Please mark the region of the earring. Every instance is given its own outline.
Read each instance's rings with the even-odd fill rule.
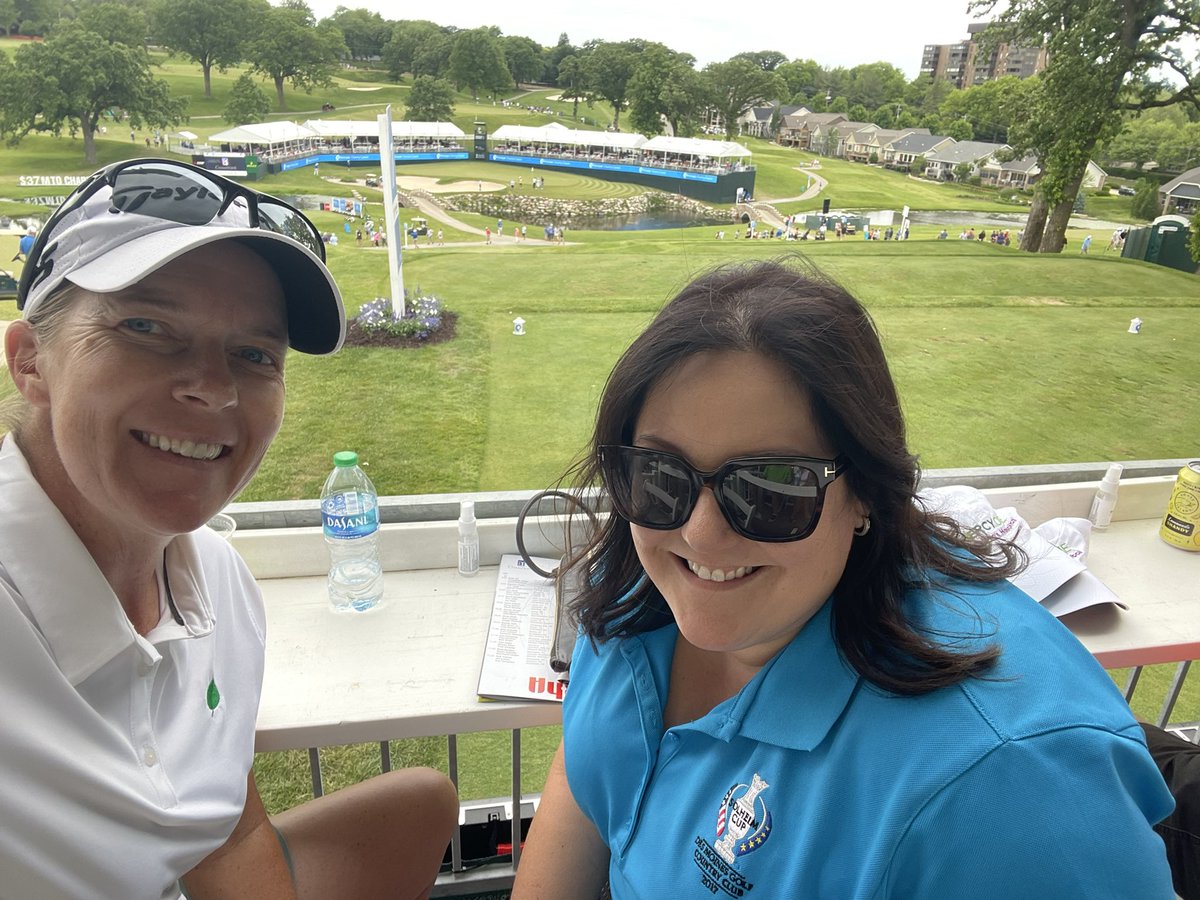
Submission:
[[[862,520],[861,524],[853,529],[854,536],[861,537],[867,535],[871,527],[871,520],[869,515]]]

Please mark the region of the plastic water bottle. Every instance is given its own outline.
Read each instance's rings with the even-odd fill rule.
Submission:
[[[370,480],[358,465],[358,454],[349,450],[333,454],[334,468],[326,480],[322,490],[321,505],[324,536],[330,551],[331,561],[328,578],[328,591],[333,608],[338,611],[363,611],[377,606],[383,596],[383,574],[378,551],[378,516],[376,491]]]

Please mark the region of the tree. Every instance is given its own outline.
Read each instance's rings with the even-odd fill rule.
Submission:
[[[347,51],[340,32],[329,24],[316,25],[307,7],[300,3],[291,6],[269,7],[259,15],[254,35],[246,45],[246,58],[252,65],[254,71],[264,74],[274,82],[279,110],[285,109],[284,84],[289,81],[297,89],[310,93],[316,86],[329,86],[332,82],[332,73],[337,62]]]
[[[242,61],[242,45],[248,22],[256,15],[265,13],[265,4],[254,5],[250,0],[164,0],[156,7],[153,18],[155,39],[162,45],[189,58],[202,68],[205,97],[212,97],[211,74],[213,67],[222,72]]]
[[[405,121],[439,122],[450,121],[454,113],[454,93],[453,86],[445,80],[423,75],[415,78],[406,104]]]
[[[967,162],[960,162],[953,167],[953,175],[956,182],[964,182],[970,177],[973,167],[971,163]]]
[[[786,81],[788,95],[794,97],[801,94],[807,99],[814,96],[817,92],[817,84],[822,71],[821,66],[813,60],[796,60],[789,62],[782,63],[773,70]]]
[[[620,114],[626,105],[628,85],[638,61],[639,54],[644,48],[643,42],[636,41],[616,42],[598,42],[591,46],[584,57],[585,81],[588,86],[589,96],[609,102],[614,110],[613,127],[619,130]]]
[[[845,92],[850,103],[860,103],[868,109],[874,109],[887,104],[892,104],[903,99],[907,86],[904,74],[893,65],[883,62],[855,66],[849,73],[849,83]]]
[[[13,35],[43,35],[56,24],[59,17],[61,4],[56,0],[0,0],[0,27],[6,29],[5,33]]]
[[[1010,128],[1009,143],[1020,150],[1037,154],[1042,172],[1025,227],[1021,250],[1055,253],[1062,249],[1073,202],[1096,146],[1117,134],[1123,114],[1185,102],[1200,103],[1200,73],[1194,53],[1185,53],[1184,47],[1200,36],[1200,8],[1193,2],[1118,3],[1087,0],[1012,0],[994,22],[1006,41],[1035,46],[1045,38],[1051,58],[1022,120]],[[970,8],[984,15],[993,12],[999,0],[976,0]],[[1168,84],[1160,74],[1164,69],[1175,80]]]
[[[945,124],[944,129],[944,134],[955,139],[957,141],[968,141],[974,138],[973,128],[970,122],[963,118],[958,118]]]
[[[782,96],[787,89],[786,83],[781,76],[773,72],[767,72],[744,59],[734,58],[726,62],[710,64],[702,71],[711,94],[714,108],[720,113],[724,120],[726,136],[730,139],[736,134],[738,118],[746,111],[769,100]]]
[[[388,68],[388,77],[397,83],[405,73],[439,75],[440,68],[430,71],[420,68],[417,63],[417,58],[422,50],[434,46],[446,45],[445,58],[449,56],[449,42],[443,29],[435,23],[424,20],[399,21],[393,25],[390,39],[381,51],[381,59]]]
[[[914,159],[911,165],[910,170],[911,173],[918,176],[923,176],[927,165],[927,161],[925,155],[917,155]]]
[[[765,71],[775,71],[782,64],[788,61],[784,54],[777,51],[766,50],[768,51],[745,52],[737,54],[733,59],[743,59],[750,62]]]
[[[1132,216],[1142,219],[1152,220],[1158,216],[1160,211],[1157,184],[1149,178],[1141,178],[1136,185],[1136,192],[1132,200],[1130,210]]]
[[[458,89],[469,91],[477,100],[481,91],[486,90],[494,94],[512,86],[512,78],[507,68],[502,47],[495,35],[486,27],[457,32],[449,59],[449,77]]]
[[[75,23],[68,23],[44,42],[28,44],[17,49],[11,69],[0,82],[0,129],[13,147],[33,129],[59,134],[64,130],[82,133],[86,164],[96,164],[95,134],[102,115],[113,108],[125,110],[132,126],[166,127],[183,121],[186,98],[172,99],[166,82],[152,76],[146,49],[109,41]]]
[[[265,120],[271,109],[270,99],[249,73],[243,73],[235,82],[230,91],[229,99],[223,111],[225,121],[232,124],[256,123]]]
[[[392,27],[379,13],[360,8],[352,9],[339,5],[332,15],[321,21],[335,27],[341,32],[351,58],[357,60],[366,60],[376,57],[381,57],[384,46],[388,43],[392,35]]]
[[[561,59],[557,65],[558,75],[557,85],[562,89],[560,95],[563,99],[573,101],[573,118],[578,119],[578,106],[581,99],[591,102],[586,79],[586,70],[583,59],[576,55],[570,55]]]
[[[145,46],[147,38],[148,28],[146,16],[135,7],[114,2],[101,2],[81,8],[77,20],[86,30],[93,32],[110,41],[123,43],[129,46]]]
[[[1008,132],[1013,120],[1021,116],[1028,105],[1037,85],[1037,78],[1021,79],[1014,76],[1007,76],[959,91],[947,96],[939,112],[948,119],[962,117],[971,123],[975,139],[1000,143],[1007,142]]]
[[[848,108],[847,113],[851,121],[861,122],[865,122],[869,121],[869,111],[860,103],[856,103]]]
[[[523,36],[510,35],[500,38],[504,58],[513,82],[519,83],[536,81],[541,78],[546,65],[545,52],[541,46],[531,39]]]
[[[707,99],[707,93],[703,79],[694,69],[694,58],[687,54],[677,53],[659,43],[650,43],[639,56],[637,66],[628,84],[631,126],[640,133],[651,135],[661,133],[664,119],[676,136],[694,133]]]
[[[559,67],[562,60],[577,53],[577,49],[571,45],[568,35],[564,32],[559,35],[556,45],[545,53],[545,68],[542,75],[542,80],[549,84],[558,84],[559,76]]]

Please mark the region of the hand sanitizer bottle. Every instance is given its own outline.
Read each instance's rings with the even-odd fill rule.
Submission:
[[[479,570],[479,539],[474,510],[474,500],[461,500],[460,505],[460,516],[458,520],[458,569],[460,576],[474,576]]]
[[[1111,522],[1113,512],[1117,502],[1119,483],[1123,469],[1123,465],[1111,462],[1100,484],[1092,504],[1091,510],[1088,517],[1095,529],[1100,530],[1106,529]]]

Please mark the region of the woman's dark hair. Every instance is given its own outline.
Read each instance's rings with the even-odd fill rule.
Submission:
[[[810,397],[815,420],[834,451],[850,460],[845,478],[852,493],[868,508],[872,526],[865,536],[856,536],[833,600],[832,629],[841,654],[858,673],[882,689],[911,696],[984,674],[999,656],[994,645],[972,652],[946,650],[946,635],[919,630],[904,605],[907,591],[927,584],[930,571],[970,582],[997,581],[1018,571],[1025,558],[1015,546],[968,535],[952,519],[930,512],[916,500],[920,466],[907,447],[900,403],[874,324],[863,306],[837,283],[791,264],[756,262],[718,268],[685,286],[623,354],[610,375],[602,395],[588,456],[572,473],[578,485],[605,484],[599,446],[630,443],[639,413],[651,388],[693,354],[708,351],[754,351],[783,365]],[[614,513],[572,564],[582,568],[578,582],[586,586],[572,606],[585,634],[597,642],[656,629],[673,618],[661,594],[644,573],[634,548],[629,523]]]

